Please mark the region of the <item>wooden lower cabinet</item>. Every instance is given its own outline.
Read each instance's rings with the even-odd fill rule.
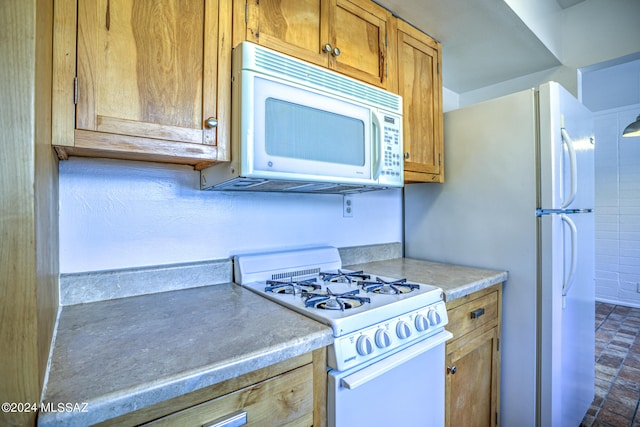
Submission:
[[[446,345],[445,420],[446,426],[499,426],[500,348],[502,283],[447,303],[449,322],[447,329],[455,335]]]
[[[232,425],[261,426],[326,426],[326,349],[322,348],[312,352],[226,381],[120,417],[106,422],[101,425],[193,426],[212,425],[230,420],[235,416],[246,419],[246,424],[228,424]]]

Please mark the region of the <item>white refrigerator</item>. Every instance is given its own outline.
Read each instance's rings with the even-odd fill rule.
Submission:
[[[509,271],[503,290],[503,316],[501,345],[500,425],[505,426],[579,426],[594,397],[594,194],[594,144],[591,113],[558,83],[548,82],[539,87],[445,113],[445,184],[413,184],[405,186],[405,257]]]

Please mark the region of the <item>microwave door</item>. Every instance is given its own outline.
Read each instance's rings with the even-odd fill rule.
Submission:
[[[242,126],[242,144],[247,144],[248,152],[253,153],[252,163],[249,167],[254,176],[263,178],[326,181],[336,176],[336,182],[361,184],[371,182],[373,178],[374,148],[368,142],[372,137],[371,132],[381,132],[381,129],[373,130],[371,109],[357,103],[291,83],[272,79],[256,74],[251,77],[254,90],[252,110],[242,115],[248,119],[247,126]]]

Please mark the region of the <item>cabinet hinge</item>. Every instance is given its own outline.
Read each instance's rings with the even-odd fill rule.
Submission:
[[[249,1],[245,2],[245,24],[249,23],[248,22],[248,2]]]
[[[500,349],[500,338],[497,338],[497,347],[496,351],[498,351],[499,353]]]
[[[77,105],[78,101],[78,78],[76,77],[74,77],[74,86],[73,90],[74,94],[74,105]]]
[[[440,68],[441,68],[441,64],[439,62],[437,65],[437,74],[439,75],[441,71]]]
[[[499,425],[499,414],[497,410],[495,413],[495,424],[496,426]]]
[[[385,33],[385,47],[388,47],[388,35],[389,34]]]
[[[438,165],[441,166],[441,156],[442,156],[440,152],[438,155]]]

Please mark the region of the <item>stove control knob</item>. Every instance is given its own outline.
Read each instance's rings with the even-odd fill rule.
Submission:
[[[391,344],[391,337],[389,333],[384,329],[380,329],[376,332],[375,337],[375,341],[377,346],[382,349],[383,348],[389,347]]]
[[[411,330],[410,327],[407,322],[401,320],[397,323],[396,330],[397,335],[400,339],[404,339],[408,338],[411,334]]]
[[[372,341],[368,336],[364,335],[362,335],[357,339],[356,346],[357,351],[360,355],[365,356],[371,354],[373,351],[373,345]]]
[[[432,326],[436,326],[437,325],[441,322],[441,318],[438,312],[435,308],[430,308],[427,314],[429,321]]]
[[[417,331],[422,332],[428,329],[429,327],[429,322],[426,316],[422,315],[423,314],[418,314],[415,319],[415,326],[417,330]]]

